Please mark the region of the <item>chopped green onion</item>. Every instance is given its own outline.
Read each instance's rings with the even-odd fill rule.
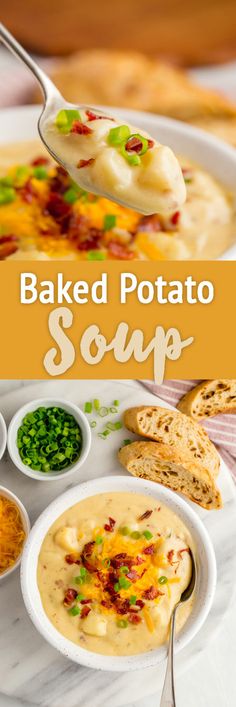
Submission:
[[[149,530],[145,530],[143,533],[144,537],[148,540],[150,540],[153,536],[153,535]]]
[[[141,164],[141,160],[140,156],[136,153],[129,153],[126,149],[126,145],[127,144],[123,143],[120,148],[120,151],[122,155],[130,164],[134,166],[138,166]]]
[[[16,197],[16,193],[14,188],[5,186],[1,186],[0,189],[0,205],[2,205],[13,202],[14,201]]]
[[[128,627],[128,621],[125,619],[120,619],[118,620],[117,621],[117,625],[119,628],[123,628],[123,629]]]
[[[104,416],[108,415],[108,413],[109,411],[107,407],[103,406],[99,408],[98,413],[101,417],[106,417]]]
[[[125,578],[127,577],[121,576],[119,579],[119,587],[124,589],[128,589],[131,585],[131,583],[130,581]]]
[[[41,180],[43,180],[47,178],[47,171],[44,166],[39,165],[39,166],[34,167],[33,171],[33,175],[36,179]]]
[[[15,174],[15,178],[14,182],[17,187],[19,187],[23,186],[30,175],[30,168],[24,165],[21,165],[17,167]]]
[[[81,593],[79,593],[76,598],[76,600],[80,602],[81,601],[85,599],[85,595]]]
[[[81,612],[80,608],[76,606],[75,606],[71,608],[68,613],[73,616],[79,615]]]
[[[163,585],[167,583],[168,582],[168,578],[165,576],[161,576],[158,580],[159,584]]]
[[[87,571],[86,568],[82,567],[80,569],[80,573],[81,577],[85,577],[87,575]]]
[[[110,559],[109,558],[105,558],[102,562],[103,565],[107,568],[109,568],[111,563]]]
[[[131,538],[137,540],[135,539],[140,539],[141,535],[142,534],[138,531],[134,531],[132,532],[131,533]]]
[[[120,401],[118,400],[114,400],[114,403],[113,403],[115,407],[119,407],[120,403]]]
[[[93,404],[95,410],[98,411],[99,411],[100,407],[100,403],[99,399],[94,399]]]
[[[123,441],[123,446],[126,446],[132,443],[132,440],[130,439],[126,439],[124,440]]]
[[[120,421],[118,421],[114,423],[115,425],[115,429],[117,430],[121,429],[123,425],[122,424]]]
[[[130,531],[128,527],[126,526],[122,526],[124,527],[120,527],[118,531],[121,535],[125,536],[129,535]]]
[[[71,204],[73,205],[78,199],[78,191],[76,190],[72,187],[68,188],[63,195],[63,197],[66,202],[66,203]]]
[[[66,133],[70,132],[72,125],[75,120],[81,120],[81,118],[80,114],[78,110],[64,110],[64,109],[59,111],[56,117],[55,123],[57,127],[62,133]]]
[[[73,582],[80,585],[83,584],[83,578],[80,576],[76,576],[73,578]]]
[[[123,574],[127,574],[129,572],[129,568],[126,566],[121,566],[120,568],[120,572]]]
[[[115,128],[110,129],[108,136],[108,143],[113,146],[117,146],[121,145],[124,141],[128,141],[127,140],[130,135],[130,130],[128,126],[126,125],[122,125]]]
[[[95,420],[91,422],[90,425],[91,428],[95,428],[97,426],[97,422]]]
[[[118,412],[116,407],[112,406],[109,408],[110,413],[115,414]]]
[[[107,429],[108,430],[104,430],[104,432],[98,433],[98,437],[102,439],[106,439],[106,438],[111,432],[111,431]]]
[[[110,230],[116,226],[117,217],[113,214],[106,214],[104,217],[103,227],[104,231],[109,230]]]
[[[114,586],[114,588],[115,592],[119,592],[120,588],[120,587],[119,583],[115,583]]]
[[[99,545],[103,543],[103,539],[102,536],[96,536],[95,541],[96,544]]]
[[[106,253],[98,250],[90,250],[92,251],[88,251],[87,258],[88,260],[93,261],[102,261],[106,259]]]
[[[86,402],[84,406],[84,412],[89,414],[90,413],[92,412],[92,403],[90,402]]]
[[[116,430],[115,423],[109,422],[107,422],[106,425],[107,429],[112,430],[110,431],[114,431]]]
[[[133,595],[131,595],[129,599],[129,601],[131,605],[135,605],[137,600],[137,596]]]

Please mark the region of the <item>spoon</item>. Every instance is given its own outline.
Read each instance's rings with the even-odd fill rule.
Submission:
[[[176,157],[170,148],[157,142],[147,135],[140,135],[134,127],[127,125],[123,126],[112,117],[108,118],[102,111],[96,109],[91,128],[88,115],[94,112],[94,108],[84,105],[75,105],[66,101],[49,78],[4,26],[0,23],[0,39],[31,71],[39,83],[44,97],[44,106],[38,122],[38,129],[41,139],[50,155],[68,172],[73,180],[84,190],[99,195],[144,214],[163,213],[174,213],[186,200],[186,188],[181,168]],[[59,111],[76,111],[78,116],[76,129],[70,129],[66,135],[56,127]],[[125,128],[128,133],[123,141],[123,133],[117,144],[117,130]],[[109,142],[112,128],[117,128],[115,137]],[[135,139],[135,146],[128,141]],[[81,131],[77,136],[71,133]],[[86,129],[87,138],[83,137]],[[80,111],[82,111],[82,123]]]
[[[165,680],[161,698],[160,707],[176,707],[174,680],[174,642],[175,624],[176,614],[179,608],[182,604],[190,599],[194,590],[196,581],[196,570],[195,563],[191,549],[190,554],[192,565],[192,572],[189,584],[182,594],[179,601],[174,608],[171,619],[170,627],[169,644]]]

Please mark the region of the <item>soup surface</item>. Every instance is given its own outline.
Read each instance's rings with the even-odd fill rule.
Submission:
[[[48,153],[44,152],[40,144],[36,142],[2,146],[1,150],[0,167],[0,258],[35,260],[55,259],[72,260],[163,260],[209,259],[219,257],[236,239],[236,221],[232,198],[220,184],[209,174],[185,159],[180,159],[187,191],[187,199],[180,208],[165,216],[158,214],[143,216],[135,211],[80,189],[63,170],[48,159]]]
[[[171,614],[183,591],[188,586],[191,576],[191,559],[189,548],[194,551],[192,539],[189,532],[181,520],[169,509],[150,497],[134,493],[112,492],[88,498],[71,507],[57,519],[46,535],[41,548],[38,563],[38,585],[44,610],[56,629],[68,639],[88,650],[107,655],[130,655],[152,650],[167,641]],[[177,616],[177,630],[181,630],[191,611],[193,601],[189,601],[179,609]]]

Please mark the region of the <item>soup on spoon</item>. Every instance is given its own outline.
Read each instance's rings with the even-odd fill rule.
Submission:
[[[181,168],[177,159],[169,147],[160,144],[149,136],[145,131],[140,132],[131,125],[121,123],[97,110],[69,108],[51,111],[43,121],[43,132],[41,126],[41,134],[46,144],[59,159],[74,181],[82,188],[95,194],[104,196],[147,215],[155,213],[167,214],[176,211],[186,200],[186,187]]]

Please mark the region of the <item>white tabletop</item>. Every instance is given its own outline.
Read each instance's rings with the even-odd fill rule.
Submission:
[[[236,701],[235,661],[236,649],[236,609],[234,605],[228,612],[222,625],[221,631],[211,643],[209,647],[205,647],[189,671],[178,676],[176,688],[177,707],[235,707]],[[133,677],[131,672],[130,677],[130,689],[127,695],[127,706],[124,706],[124,693],[122,697],[122,707],[159,707],[160,693],[152,694],[152,688],[150,684],[150,697],[142,697],[142,684],[140,680],[140,700],[132,702],[132,683]],[[0,381],[0,396],[33,382],[31,381]],[[29,703],[25,704],[14,699],[5,696],[0,699],[0,707],[29,707]],[[91,691],[86,701],[85,707],[93,707],[93,690],[102,689],[102,682],[98,678],[91,686]],[[120,705],[116,694],[116,705]],[[32,702],[30,707],[35,707]],[[40,700],[36,704],[40,706]],[[64,703],[61,707],[67,707]]]

